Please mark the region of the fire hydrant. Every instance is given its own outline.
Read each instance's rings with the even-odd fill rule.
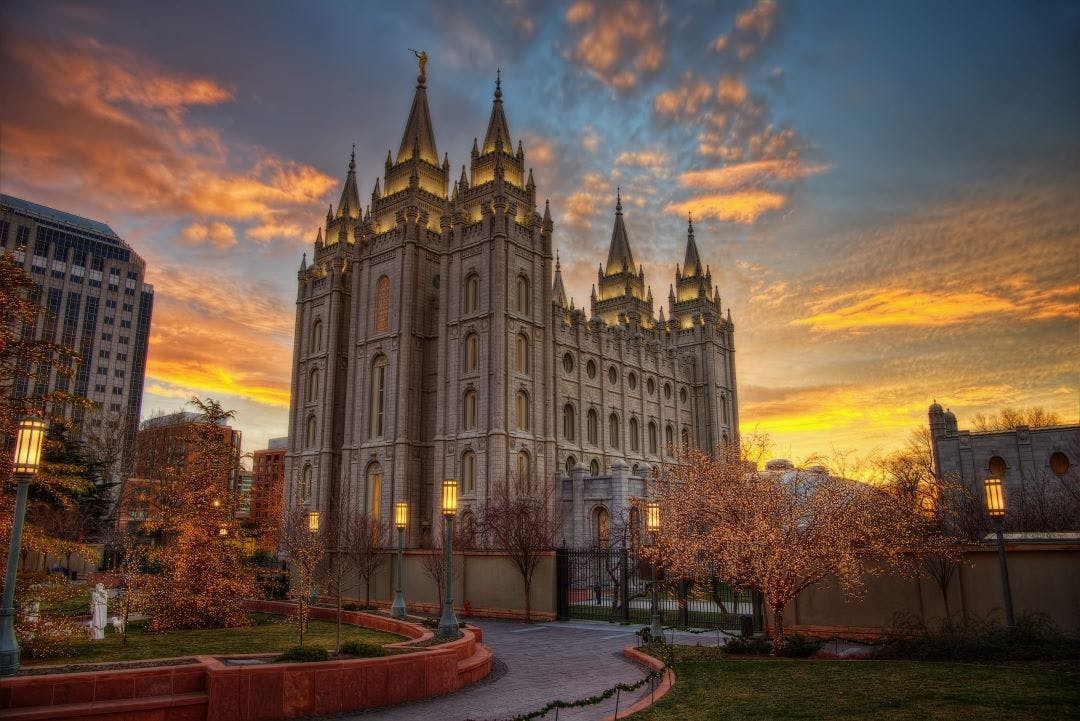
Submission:
[[[463,604],[463,615],[466,617],[470,617],[472,613],[472,606],[470,600],[466,599]]]

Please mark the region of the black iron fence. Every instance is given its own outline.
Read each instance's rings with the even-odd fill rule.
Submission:
[[[655,586],[658,606],[665,626],[695,629],[718,629],[728,631],[763,630],[760,597],[749,590],[735,591],[727,584],[716,579],[696,580],[669,577],[627,548],[588,548],[574,549],[562,547],[556,553],[557,591],[557,616],[561,621],[573,618],[640,624],[649,624],[652,611],[652,594]]]

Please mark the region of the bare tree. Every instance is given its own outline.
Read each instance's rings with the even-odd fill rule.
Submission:
[[[307,625],[311,600],[316,591],[317,572],[324,555],[324,545],[321,531],[312,531],[310,527],[308,511],[300,505],[285,512],[281,537],[281,548],[288,554],[292,577],[289,588],[289,597],[295,599],[297,604],[297,613],[295,617],[299,628],[299,643],[302,647]]]
[[[356,575],[358,598],[361,588],[364,588],[365,597],[364,606],[371,606],[370,592],[372,579],[388,558],[384,552],[390,534],[388,524],[363,512],[349,515],[342,527],[342,552]]]
[[[510,561],[521,577],[523,585],[525,621],[531,622],[531,591],[534,573],[542,558],[554,548],[561,525],[560,507],[555,504],[552,486],[546,483],[531,493],[518,491],[519,486],[508,481],[495,485],[494,492],[487,500],[480,517],[481,534],[493,548],[504,551]]]
[[[438,600],[437,608],[441,608],[443,601],[443,593],[446,582],[446,565],[443,539],[445,535],[444,527],[436,531],[432,531],[425,540],[426,551],[421,557],[421,563],[425,574],[432,580],[436,587]],[[467,541],[463,536],[461,524],[454,526],[454,547],[460,549]],[[460,563],[452,563],[452,572],[451,581],[460,578],[462,568]],[[446,522],[444,517],[440,515],[442,523]]]
[[[989,415],[978,413],[971,418],[971,430],[979,431],[1011,430],[1020,426],[1025,426],[1032,428],[1060,425],[1063,421],[1058,413],[1048,410],[1041,406],[1015,408],[1007,407]]]

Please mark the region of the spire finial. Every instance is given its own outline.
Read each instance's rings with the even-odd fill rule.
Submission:
[[[351,171],[355,171],[355,143],[352,143],[352,149],[350,158],[349,169]]]
[[[617,185],[617,196],[616,213],[622,213],[621,198],[621,188]]]
[[[561,265],[560,262],[559,251],[557,248],[556,253],[556,270],[559,270]]]
[[[692,216],[691,212],[689,210],[688,213],[688,231],[691,235],[693,233]]]
[[[501,99],[502,95],[501,86],[501,68],[497,68],[497,72],[496,87],[494,95],[497,100]]]

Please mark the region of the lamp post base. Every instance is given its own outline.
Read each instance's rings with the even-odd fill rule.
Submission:
[[[20,652],[14,635],[13,620],[13,608],[0,609],[0,676],[8,676],[16,674],[20,667]]]
[[[391,608],[391,617],[399,619],[406,617],[407,612],[403,596],[400,590],[396,595]]]

